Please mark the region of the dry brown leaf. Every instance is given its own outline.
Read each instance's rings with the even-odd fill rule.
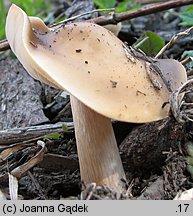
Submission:
[[[38,140],[37,145],[41,146],[41,150],[32,158],[26,163],[25,163],[22,165],[14,169],[11,173],[13,175],[18,178],[19,178],[27,171],[37,164],[41,161],[43,160],[44,152],[45,154],[46,150],[45,143],[43,141],[39,141]]]
[[[6,160],[8,156],[9,157],[12,153],[13,154],[23,148],[31,146],[32,145],[26,144],[17,144],[13,146],[7,146],[6,149],[1,152],[0,157],[0,161],[2,160]]]
[[[27,171],[37,164],[41,161],[43,160],[43,158],[44,154],[47,150],[43,141],[38,141],[36,145],[34,143],[33,147],[32,145],[22,144],[18,146],[14,146],[13,148],[4,150],[0,156],[0,160],[1,170],[6,169],[4,170],[9,170],[9,173],[14,176],[14,177],[19,178]],[[22,153],[21,160],[22,158],[27,157],[31,157],[29,160],[20,165],[18,165],[19,162],[18,163],[17,158],[14,158],[14,153],[17,154],[19,150],[24,150],[20,153]],[[4,181],[8,179],[8,172],[4,173],[0,173],[0,180]],[[12,156],[13,153],[13,155],[14,160],[13,160],[8,161],[6,160],[8,156]],[[34,151],[37,151],[37,148],[41,148],[40,149],[34,156]],[[17,152],[16,150],[17,148]]]

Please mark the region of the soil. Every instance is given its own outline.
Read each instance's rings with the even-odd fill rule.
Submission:
[[[47,150],[43,160],[26,172],[19,180],[19,195],[21,199],[111,199],[115,199],[162,200],[173,199],[179,191],[183,191],[193,187],[193,179],[187,169],[187,143],[193,147],[192,138],[193,130],[192,123],[188,122],[184,124],[177,123],[174,118],[171,116],[166,119],[161,121],[152,123],[139,125],[119,122],[113,122],[113,126],[127,178],[127,191],[121,194],[115,192],[104,186],[97,186],[93,183],[86,187],[80,179],[80,175],[76,145],[75,135],[73,130],[63,131],[58,139],[44,139]],[[0,60],[0,130],[10,129],[16,127],[21,127],[66,121],[72,121],[72,117],[68,94],[63,94],[58,90],[52,88],[37,81],[30,77],[22,66],[10,51],[1,53]],[[131,44],[146,30],[154,31],[168,41],[172,35],[180,30],[179,24],[179,19],[173,15],[164,13],[158,13],[130,21],[124,22],[123,27],[119,35],[120,39]],[[167,57],[172,58],[179,59],[182,52],[189,49],[192,45],[192,41],[188,37],[175,44],[173,48],[166,52]],[[9,197],[7,190],[9,186],[7,181],[1,181],[0,186],[1,190]],[[37,142],[32,140],[24,143],[30,143]],[[156,25],[151,25],[153,19]],[[161,24],[159,27],[157,23]]]

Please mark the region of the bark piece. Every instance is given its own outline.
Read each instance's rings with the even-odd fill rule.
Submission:
[[[23,127],[42,123],[48,121],[44,114],[42,110],[43,106],[40,99],[41,89],[41,84],[29,76],[21,65],[18,61],[12,58],[8,57],[8,58],[0,60],[0,130],[10,128],[19,127]]]
[[[65,125],[69,128],[67,129],[72,129],[73,127],[73,123],[69,122],[64,122],[66,123],[47,124],[45,125],[33,126],[20,128],[16,128],[4,130],[0,131],[0,146],[7,145],[14,143],[24,142],[25,141],[38,138],[51,133],[59,133],[64,131],[62,127],[62,125]]]

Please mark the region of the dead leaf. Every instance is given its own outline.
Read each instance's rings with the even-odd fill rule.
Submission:
[[[44,154],[47,150],[43,141],[38,141],[37,144],[31,144],[29,145],[25,144],[21,144],[5,150],[0,154],[0,169],[2,173],[0,173],[0,180],[5,181],[8,179],[8,172],[15,177],[19,179],[23,174],[41,161],[43,160],[43,158]],[[19,158],[19,160],[17,160],[17,155]],[[36,154],[37,150],[39,150],[38,153],[37,152]]]

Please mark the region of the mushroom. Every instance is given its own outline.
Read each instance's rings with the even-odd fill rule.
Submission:
[[[137,58],[113,33],[98,25],[92,23],[84,22],[72,23],[59,28],[52,29],[47,27],[39,18],[29,17],[21,9],[14,5],[12,5],[8,13],[6,24],[6,35],[12,50],[28,72],[36,79],[53,86],[68,91],[71,96],[71,102],[80,167],[81,179],[86,185],[94,181],[98,185],[106,185],[119,193],[125,189],[125,175],[119,153],[111,122],[111,119],[128,122],[142,123],[159,120],[167,117],[170,109],[168,102],[171,94],[167,85],[174,90],[187,80],[185,68],[178,61],[172,60],[156,60],[155,66],[159,68],[162,76],[155,72],[151,63],[141,58]],[[159,89],[155,87],[154,82],[159,84]],[[168,82],[164,82],[163,77]]]
[[[117,36],[118,36],[118,35],[121,30],[122,26],[121,22],[120,22],[116,24],[109,24],[102,27],[104,27],[108,30],[112,32]]]

